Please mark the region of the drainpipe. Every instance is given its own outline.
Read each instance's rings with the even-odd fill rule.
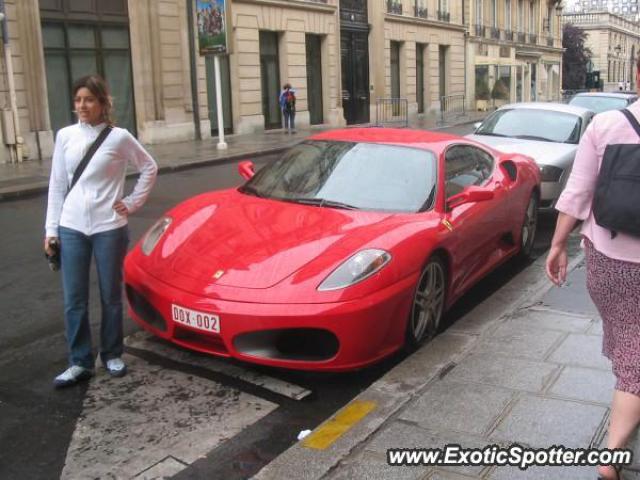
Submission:
[[[471,100],[467,96],[467,69],[468,65],[467,54],[467,43],[469,34],[469,30],[467,28],[465,14],[465,0],[461,0],[462,8],[462,24],[464,28],[463,35],[463,91],[464,95],[463,100],[463,110],[466,110],[466,104]],[[470,104],[468,111],[472,111]]]
[[[202,140],[199,112],[198,90],[197,81],[196,58],[194,44],[195,35],[193,9],[193,0],[187,0],[186,3],[187,13],[189,46],[190,68],[192,102],[193,118],[195,129],[195,140]]]
[[[2,37],[9,94],[10,107],[12,114],[13,132],[6,128],[3,131],[12,133],[11,138],[5,138],[5,143],[12,145],[10,151],[12,163],[22,162],[23,146],[23,140],[20,134],[19,125],[19,120],[16,96],[11,50],[9,42],[9,38],[5,10],[5,0],[0,0],[0,15],[2,24]]]

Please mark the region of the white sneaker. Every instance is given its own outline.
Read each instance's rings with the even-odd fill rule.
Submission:
[[[59,388],[70,386],[82,381],[87,380],[93,376],[93,371],[89,369],[77,365],[73,365],[66,370],[61,374],[54,378],[54,387]]]
[[[107,360],[105,367],[109,374],[114,377],[121,377],[125,375],[127,370],[124,362],[119,358],[115,358],[113,359]]]

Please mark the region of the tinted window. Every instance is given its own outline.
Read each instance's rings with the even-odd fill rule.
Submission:
[[[580,138],[581,120],[579,116],[564,112],[549,110],[520,108],[498,110],[484,121],[475,133],[482,135],[491,135],[525,139],[577,144]]]
[[[467,146],[453,146],[447,152],[445,158],[445,191],[446,199],[459,193],[466,187],[472,185],[483,185],[490,177],[493,171],[494,161],[492,157],[482,150],[475,147]]]
[[[369,210],[414,212],[431,205],[435,193],[436,177],[436,157],[432,152],[419,149],[388,145],[348,142],[324,141],[306,141],[285,152],[279,160],[267,165],[240,189],[241,192],[278,200],[332,207],[332,203],[342,203],[346,207]]]
[[[572,98],[569,104],[578,106],[589,109],[596,113],[598,113],[610,110],[625,108],[629,103],[628,98],[624,97],[585,96],[581,96],[579,95]]]

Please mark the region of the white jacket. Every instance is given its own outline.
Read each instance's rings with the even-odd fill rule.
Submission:
[[[127,217],[119,215],[113,208],[115,202],[121,199],[131,214],[144,204],[155,182],[157,171],[157,164],[135,138],[125,129],[115,127],[94,154],[74,187],[65,198],[75,170],[86,152],[106,125],[105,123],[95,126],[79,122],[58,131],[55,143],[49,187],[47,212],[45,228],[47,237],[58,237],[58,225],[76,230],[88,235],[119,228],[127,224]],[[126,170],[129,162],[141,173],[132,193],[123,198]]]

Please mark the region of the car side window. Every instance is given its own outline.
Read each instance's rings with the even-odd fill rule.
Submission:
[[[490,177],[493,171],[494,165],[494,161],[493,157],[484,151],[476,147],[470,146],[453,146],[446,151],[445,158],[445,194],[447,199],[461,192],[466,187],[472,185],[483,185]]]

